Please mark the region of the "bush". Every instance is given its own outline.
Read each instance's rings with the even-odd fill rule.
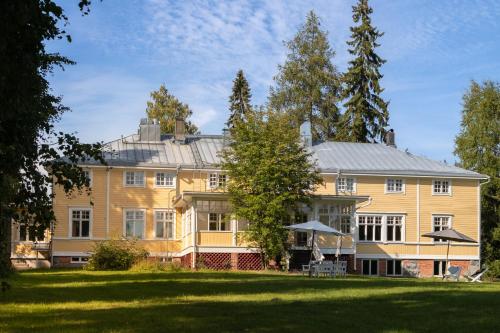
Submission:
[[[488,270],[486,273],[487,276],[494,279],[499,279],[500,277],[500,260],[496,260],[492,261],[487,264]]]
[[[148,256],[148,252],[142,247],[138,245],[136,240],[107,240],[94,244],[93,253],[90,257],[88,262],[85,266],[85,269],[90,270],[127,270],[131,268],[133,264]]]
[[[133,265],[130,269],[131,271],[140,272],[178,272],[182,270],[182,265],[178,262],[162,262],[157,259],[142,259],[133,264]]]

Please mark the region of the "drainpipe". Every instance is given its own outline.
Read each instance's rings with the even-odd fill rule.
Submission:
[[[479,253],[479,266],[481,269],[481,251],[482,247],[481,240],[481,186],[488,184],[491,180],[489,177],[487,181],[483,183],[479,180],[478,195],[478,233]]]

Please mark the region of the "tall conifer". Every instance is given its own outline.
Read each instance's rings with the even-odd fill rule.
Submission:
[[[320,20],[312,10],[307,16],[306,22],[299,30],[294,38],[286,43],[289,53],[284,64],[278,67],[279,73],[274,79],[277,85],[271,89],[270,104],[274,109],[292,113],[296,127],[306,120],[311,121],[314,140],[331,138],[335,136],[339,116],[338,103],[340,95],[340,78],[336,68],[331,61],[335,54],[329,44],[327,32],[321,30]]]
[[[371,25],[372,8],[368,4],[368,0],[359,0],[356,6],[353,6],[353,20],[357,25],[351,28],[351,40],[346,43],[350,46],[349,53],[355,57],[349,63],[348,69],[343,78],[344,89],[342,96],[346,101],[344,105],[345,111],[342,117],[337,138],[342,141],[363,142],[375,142],[383,137],[388,121],[388,104],[380,95],[383,91],[378,81],[384,76],[379,71],[380,67],[386,62],[374,52],[379,45],[376,40],[384,34]]]
[[[248,82],[245,77],[243,71],[240,69],[237,73],[236,77],[233,81],[232,95],[229,98],[229,108],[230,114],[226,125],[228,128],[232,128],[236,119],[240,120],[244,119],[245,114],[250,110],[251,106],[251,91]]]

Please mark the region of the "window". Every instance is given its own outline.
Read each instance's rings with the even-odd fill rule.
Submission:
[[[84,263],[88,262],[89,258],[87,257],[71,257],[71,263]]]
[[[451,194],[451,185],[449,180],[433,180],[433,191],[432,193],[436,195],[447,195]]]
[[[162,172],[157,172],[155,175],[155,187],[159,187],[174,188],[175,186],[175,174],[166,173]]]
[[[440,260],[435,260],[434,263],[434,276],[441,276],[445,274],[446,272],[446,261]]]
[[[225,219],[225,214],[221,213],[209,213],[209,230],[212,231],[229,231],[229,225],[227,221]]]
[[[86,238],[90,237],[91,209],[70,209],[70,225],[71,237],[76,238]]]
[[[210,174],[209,175],[209,188],[213,189],[218,188],[223,188],[226,186],[227,180],[227,175],[224,174],[212,173]]]
[[[433,232],[445,230],[449,228],[450,228],[450,223],[451,219],[450,216],[433,216]],[[442,242],[444,241],[440,239],[436,239],[433,241]]]
[[[359,225],[359,241],[382,241],[382,216],[374,215],[376,216],[368,215],[361,215],[358,217]]]
[[[387,222],[387,236],[386,240],[389,241],[393,241],[398,242],[402,241],[402,229],[403,225],[402,220],[403,220],[403,216],[387,216],[386,220]]]
[[[341,216],[340,219],[340,231],[345,234],[349,234],[351,231],[351,217],[349,216]]]
[[[347,234],[351,233],[351,223],[353,215],[354,209],[353,205],[349,204],[342,204],[338,205],[324,205],[319,207],[318,213],[319,217],[319,221],[324,224],[334,228],[342,232]]]
[[[401,276],[402,274],[402,265],[401,260],[387,260],[386,273],[386,275],[391,276]]]
[[[174,239],[174,215],[173,211],[163,210],[156,210],[155,213],[155,238]]]
[[[89,186],[92,186],[92,172],[89,170],[85,170],[83,171],[85,176],[88,180],[89,182]]]
[[[337,181],[337,188],[338,192],[355,192],[355,180],[352,178],[338,178]]]
[[[33,227],[28,226],[28,225],[24,223],[19,225],[19,240],[23,242],[27,242],[31,241],[32,242],[37,240],[36,233],[35,231],[34,233]]]
[[[362,262],[362,274],[365,275],[378,275],[378,260],[370,259],[363,259]]]
[[[125,236],[128,237],[144,238],[145,214],[144,210],[125,210]]]
[[[386,192],[389,193],[400,193],[404,192],[404,183],[402,179],[387,179],[386,184]]]
[[[295,234],[296,244],[298,246],[307,246],[308,244],[308,233],[306,232],[297,231]]]
[[[128,187],[144,187],[145,183],[144,176],[144,172],[140,171],[126,171],[125,174],[124,185]]]

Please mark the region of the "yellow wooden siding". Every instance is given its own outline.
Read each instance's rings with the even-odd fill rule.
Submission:
[[[321,248],[336,248],[337,246],[338,237],[337,236],[321,234],[317,236],[318,238],[318,243]],[[353,244],[352,237],[350,236],[344,236],[342,240],[342,248],[351,248]]]
[[[221,232],[199,231],[198,234],[197,241],[198,245],[203,246],[232,246],[233,242],[233,232]]]
[[[478,256],[479,246],[471,246],[455,245],[455,244],[450,246],[449,253],[450,256],[459,255]],[[445,256],[447,251],[446,243],[443,243],[443,245],[434,245],[436,244],[422,245],[420,247],[420,254],[425,255],[440,255]]]
[[[76,240],[73,239],[69,240],[57,240],[53,246],[53,250],[57,256],[57,252],[91,252],[93,247],[99,241],[85,240]],[[156,241],[138,241],[138,245],[143,246],[146,250],[152,254],[162,253],[179,252],[181,251],[181,241],[174,241],[158,240]]]
[[[364,243],[357,243],[357,254],[377,254],[400,255],[416,255],[417,253],[416,245],[398,244],[394,244],[372,243],[368,244]]]

